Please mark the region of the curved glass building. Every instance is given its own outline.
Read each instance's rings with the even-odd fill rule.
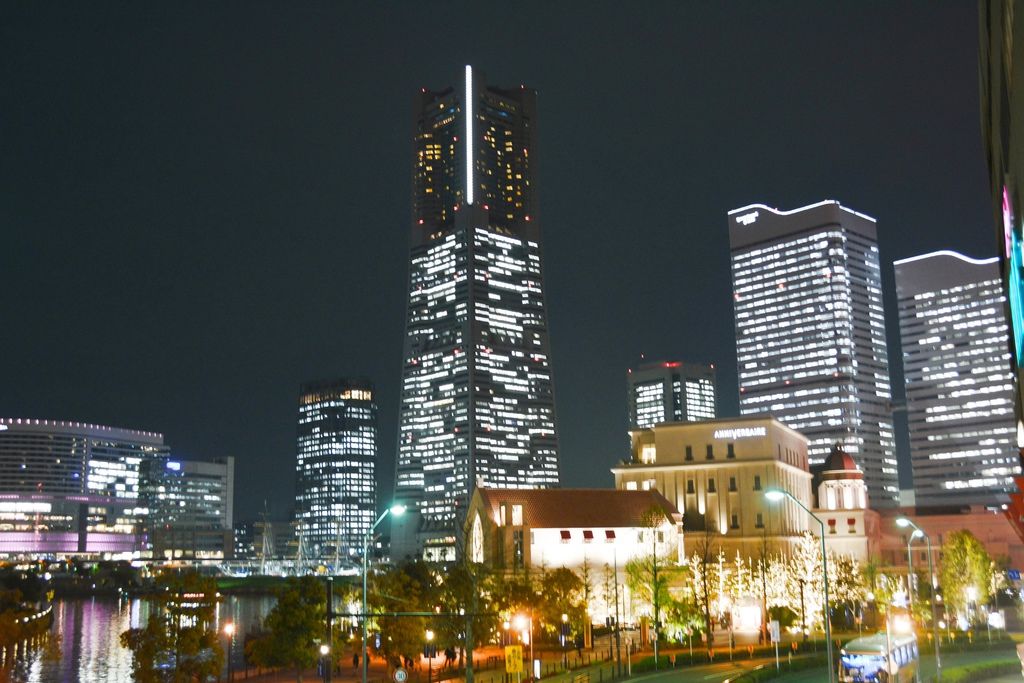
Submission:
[[[84,554],[105,557],[142,551],[144,536],[141,526],[146,510],[140,499],[140,473],[143,460],[170,455],[162,434],[70,421],[18,418],[0,418],[0,555],[46,555]]]

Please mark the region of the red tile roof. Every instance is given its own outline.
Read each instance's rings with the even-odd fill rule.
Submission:
[[[478,488],[478,492],[492,520],[496,519],[502,503],[523,505],[524,525],[534,528],[622,528],[643,526],[645,516],[654,508],[663,519],[675,524],[682,519],[675,507],[656,490],[642,491],[607,489],[510,489]]]

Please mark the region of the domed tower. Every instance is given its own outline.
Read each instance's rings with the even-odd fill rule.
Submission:
[[[867,491],[864,476],[852,456],[845,451],[840,443],[835,443],[819,474],[819,483],[817,491],[819,509],[830,510],[862,510],[868,508]]]

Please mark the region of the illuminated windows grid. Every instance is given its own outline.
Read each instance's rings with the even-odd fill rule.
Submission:
[[[832,202],[825,202],[785,213],[759,205],[730,212],[730,235],[741,415],[771,414],[808,437],[810,463],[822,464],[837,441],[860,463],[872,494],[881,507],[896,504],[898,489],[879,260],[874,220]]]
[[[630,368],[627,374],[629,420],[631,429],[651,427],[664,422],[680,422],[716,419],[715,371],[713,366],[673,361],[660,361],[642,364],[635,368]]]
[[[421,92],[415,119],[411,248],[396,471],[395,497],[418,513],[415,524],[407,522],[391,540],[397,556],[414,554],[431,559],[454,559],[458,525],[474,486],[511,487],[545,487],[559,484],[553,384],[543,286],[540,229],[533,211],[535,200],[532,174],[536,92],[523,86],[508,89],[485,85],[483,76],[467,65],[463,85]]]
[[[299,399],[296,467],[297,477],[296,507],[300,533],[309,554],[327,561],[354,562],[361,556],[363,538],[373,523],[376,513],[376,464],[378,455],[377,410],[372,384],[363,379],[342,379],[303,385]]]
[[[974,504],[995,505],[1005,501],[1005,494],[1014,491],[1013,477],[1020,474],[1014,415],[1014,391],[1010,353],[1009,330],[1005,314],[1006,298],[1002,288],[997,259],[975,260],[953,252],[938,252],[896,262],[895,267],[907,398],[914,485],[917,505]]]

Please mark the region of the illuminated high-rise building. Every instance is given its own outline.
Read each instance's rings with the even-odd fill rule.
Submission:
[[[498,488],[541,488],[559,485],[553,382],[544,296],[540,234],[534,178],[536,122],[536,92],[523,86],[506,90],[488,85],[467,65],[463,84],[437,91],[422,89],[416,103],[413,172],[412,232],[395,491],[396,501],[407,505],[410,513],[392,520],[392,555],[397,558],[412,555],[442,561],[456,556],[458,523],[475,484]]]
[[[830,200],[790,211],[780,211],[758,203],[728,212],[741,415],[770,414],[809,438],[808,453],[812,466],[823,463],[837,442],[862,468],[874,504],[879,507],[895,506],[899,494],[891,412],[891,399],[876,226],[876,220]]]
[[[997,258],[975,260],[951,251],[942,251],[897,261],[894,265],[897,291],[915,497],[917,506],[960,504],[1000,504],[1007,501],[1006,494],[1015,490],[1012,477],[1020,474],[1014,414],[1014,388],[1005,297]]]
[[[298,409],[296,511],[299,534],[306,550],[311,556],[331,562],[335,559],[342,563],[356,561],[361,553],[363,538],[374,522],[376,511],[376,464],[378,456],[377,429],[377,409],[373,385],[366,379],[339,379],[307,384],[301,387]]]
[[[665,422],[692,422],[716,418],[715,371],[713,366],[675,361],[659,361],[644,363],[635,368],[630,368],[627,374],[629,422],[629,429],[647,428]]]

